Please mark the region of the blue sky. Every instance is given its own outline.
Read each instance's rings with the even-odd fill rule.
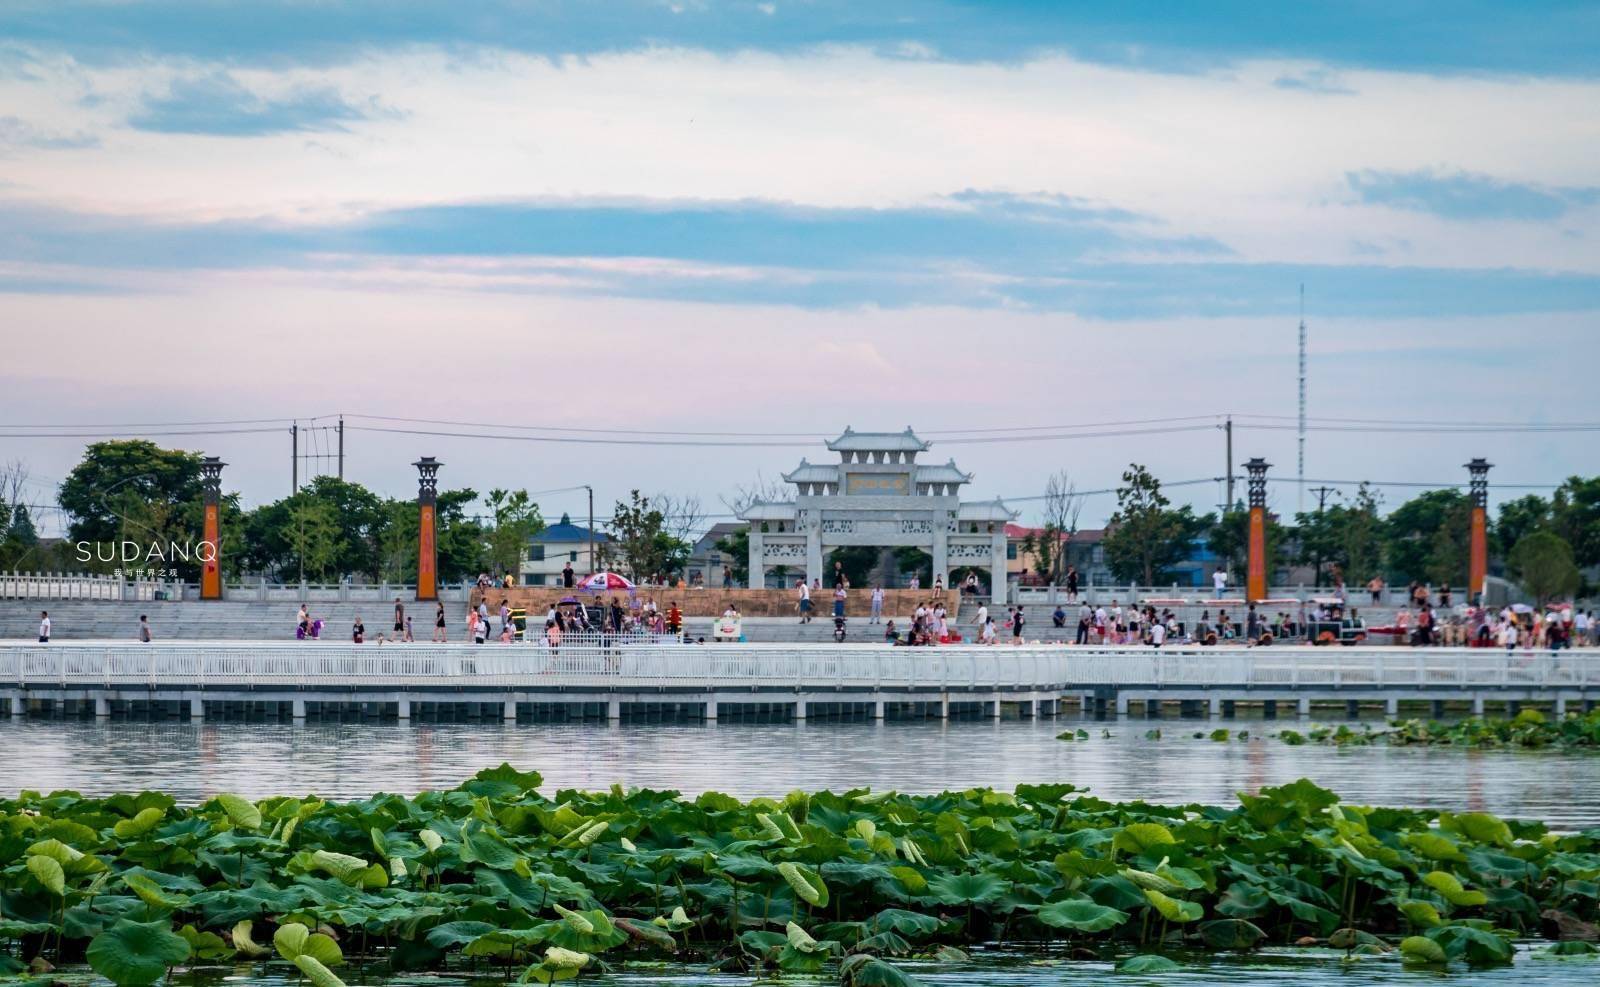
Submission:
[[[416,411],[416,393],[436,394],[441,417],[636,426],[643,406],[659,427],[694,429],[735,418],[757,428],[992,424],[1136,417],[1145,410],[1292,412],[1293,327],[1303,283],[1313,330],[1314,414],[1477,415],[1485,392],[1504,405],[1497,417],[1600,418],[1592,377],[1600,320],[1600,8],[1591,3],[1087,4],[491,0],[485,3],[23,0],[0,7],[0,318],[30,328],[0,373],[0,417],[12,422],[149,420],[152,399],[178,417],[211,417],[214,404],[190,387],[162,386],[174,364],[236,369],[228,399],[275,414]],[[707,499],[788,456],[705,464],[644,452],[640,460],[594,464],[597,485],[692,488]],[[1211,450],[1108,440],[1050,450],[1105,487],[1135,451],[1181,474],[1216,470]],[[1399,478],[1431,472],[1412,444],[1319,437],[1326,473]],[[1039,459],[974,448],[962,456],[985,494],[1027,492]],[[1574,443],[1541,440],[1498,455],[1532,481],[1592,467]],[[247,501],[272,496],[276,468],[253,438],[226,439]],[[519,452],[471,443],[454,454],[467,482],[490,486]],[[78,443],[26,439],[3,451],[51,476],[70,468]],[[367,435],[375,463],[413,459],[412,438]],[[439,361],[419,356],[484,340],[482,353]],[[610,372],[597,380],[572,372],[592,360]],[[1032,374],[1064,385],[1000,383]]]

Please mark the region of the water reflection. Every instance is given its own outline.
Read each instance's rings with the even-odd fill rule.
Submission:
[[[1600,759],[1591,754],[1408,748],[1291,746],[1265,736],[1273,724],[1233,722],[1252,731],[1251,740],[1219,743],[1190,736],[1211,729],[1204,721],[1163,721],[1161,740],[1147,740],[1148,720],[1082,724],[1091,739],[1064,743],[1054,737],[1075,719],[1034,721],[721,725],[338,724],[39,721],[0,722],[0,792],[69,788],[95,794],[151,788],[194,800],[225,789],[254,797],[312,792],[338,798],[449,787],[475,771],[504,761],[543,772],[549,790],[567,787],[602,788],[614,783],[697,792],[713,788],[743,797],[780,794],[792,789],[871,787],[923,792],[982,785],[1009,787],[1022,782],[1069,781],[1108,799],[1229,803],[1237,793],[1308,776],[1353,802],[1472,809],[1542,819],[1562,829],[1600,826]]]

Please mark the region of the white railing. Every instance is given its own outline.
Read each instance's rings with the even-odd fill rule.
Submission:
[[[898,648],[878,645],[642,644],[550,648],[537,643],[511,645],[291,643],[0,643],[0,686],[290,687],[363,686],[372,689],[420,687],[588,687],[608,690],[657,687],[1044,690],[1102,686],[1129,688],[1232,688],[1294,691],[1338,689],[1546,689],[1600,688],[1600,650],[1517,652],[1481,649],[1306,648],[1136,648],[1063,646]]]
[[[122,601],[150,601],[156,599],[157,593],[171,591],[176,595],[178,584],[146,580],[132,580],[112,575],[82,574],[0,573],[0,599],[57,601],[72,600]]]

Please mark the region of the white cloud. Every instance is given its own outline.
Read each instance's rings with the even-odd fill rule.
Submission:
[[[1337,94],[1280,86],[1279,79],[1322,71],[1310,63],[1260,62],[1202,75],[1166,74],[1052,58],[1008,66],[885,58],[839,47],[793,56],[750,52],[727,56],[669,48],[554,62],[503,51],[463,58],[424,49],[403,50],[328,69],[238,70],[239,82],[264,95],[326,86],[354,101],[381,100],[397,117],[350,123],[349,133],[237,139],[137,133],[120,127],[141,96],[206,67],[176,62],[88,68],[57,58],[0,82],[0,116],[102,137],[101,148],[31,152],[7,163],[15,195],[62,205],[190,218],[270,215],[293,221],[410,204],[502,197],[615,196],[778,199],[810,204],[869,206],[923,202],[966,187],[1067,194],[1155,215],[1174,233],[1216,236],[1251,260],[1346,263],[1369,260],[1355,244],[1392,244],[1387,260],[1447,266],[1519,266],[1600,272],[1596,209],[1555,224],[1492,223],[1466,230],[1433,218],[1350,204],[1346,172],[1444,167],[1551,185],[1593,184],[1600,137],[1590,124],[1600,82],[1341,71]]]

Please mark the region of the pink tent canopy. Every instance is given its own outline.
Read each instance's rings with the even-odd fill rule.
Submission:
[[[581,589],[591,591],[632,589],[635,584],[615,572],[598,572],[585,577],[578,585]]]

